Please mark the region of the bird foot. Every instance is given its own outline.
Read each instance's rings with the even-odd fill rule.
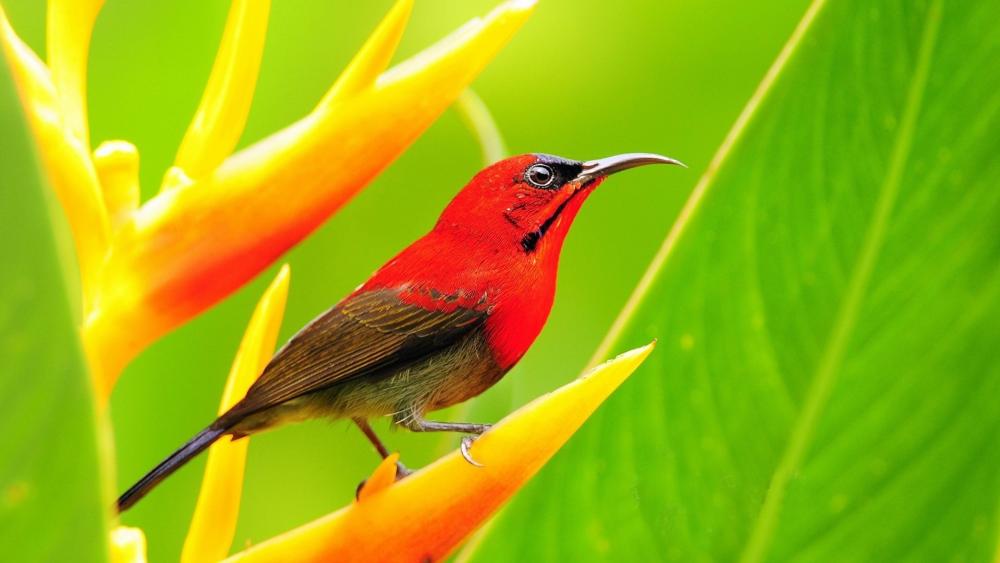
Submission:
[[[484,465],[478,462],[472,457],[469,449],[477,436],[463,436],[461,440],[460,451],[464,459],[470,464],[476,467],[484,467]]]

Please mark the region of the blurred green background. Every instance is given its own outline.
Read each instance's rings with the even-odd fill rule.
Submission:
[[[583,159],[635,151],[659,152],[684,160],[691,169],[641,169],[611,180],[593,196],[578,220],[564,253],[555,308],[545,331],[518,367],[495,389],[444,417],[494,421],[522,403],[573,378],[586,363],[666,234],[678,210],[730,126],[806,8],[805,0],[669,2],[653,1],[541,0],[534,16],[473,85],[490,108],[512,152],[546,152]],[[229,2],[108,0],[96,24],[90,57],[89,98],[92,142],[126,138],[140,148],[143,197],[154,194],[196,107],[215,54]],[[446,202],[481,166],[478,146],[451,109],[370,187],[282,260],[292,263],[291,289],[281,340],[342,297],[385,260],[429,228]],[[151,347],[125,371],[112,399],[119,490],[133,481],[213,417],[231,360],[254,304],[276,269],[272,268],[229,299]],[[314,422],[286,428],[252,439],[241,516],[234,548],[270,537],[346,504],[378,458],[350,424]],[[390,1],[352,2],[280,0],[273,3],[262,68],[242,147],[290,123],[310,110],[391,5]],[[146,530],[151,561],[176,560],[191,513],[204,462],[198,458],[125,516],[123,522]],[[498,2],[479,0],[418,0],[396,60],[410,56]],[[385,437],[410,466],[421,466],[456,445],[455,438],[393,432]],[[40,54],[44,54],[44,3],[36,0],[2,0],[16,31]]]

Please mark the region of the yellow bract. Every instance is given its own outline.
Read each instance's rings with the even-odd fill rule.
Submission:
[[[270,2],[258,0],[235,0],[232,5],[218,54],[200,104],[180,146],[174,165],[186,178],[199,178],[215,169],[234,149],[244,129],[256,82],[266,34]],[[167,178],[176,178],[177,174],[168,174]],[[166,181],[163,190],[172,187]]]
[[[257,76],[269,8],[267,0],[235,0],[206,90],[159,195],[138,205],[138,153],[127,141],[106,142],[91,154],[86,114],[86,57],[90,34],[102,1],[53,0],[49,12],[49,66],[44,65],[16,36],[0,9],[0,36],[49,177],[69,221],[75,242],[81,274],[84,341],[100,399],[105,400],[122,368],[148,344],[210,306],[244,284],[317,227],[376,176],[448,107],[522,24],[532,11],[534,1],[512,0],[408,60],[386,70],[411,12],[412,0],[399,0],[317,107],[303,119],[235,154],[229,154],[241,136]]]
[[[49,68],[15,35],[0,5],[0,40],[25,109],[27,120],[38,144],[40,158],[48,174],[48,178],[65,212],[74,239],[83,293],[84,310],[90,307],[90,294],[87,290],[95,285],[102,259],[108,247],[110,228],[95,170],[90,155],[88,140],[81,130],[87,128],[84,108],[85,98],[82,92],[65,92],[83,84],[86,75],[77,56],[50,52],[50,61],[58,66],[60,82],[58,91]],[[84,57],[87,49],[77,44],[89,37],[89,29],[99,3],[81,1],[69,9],[49,17],[50,36],[65,32],[69,35],[62,40],[50,39],[49,49],[83,49]],[[80,18],[79,25],[87,30],[73,26],[70,20],[75,16]]]
[[[48,64],[57,96],[59,111],[68,133],[80,141],[85,149],[89,149],[89,133],[86,98],[87,62],[92,28],[105,0],[50,0],[47,13],[47,42]]]
[[[228,553],[235,532],[243,481],[243,474],[249,437],[234,442],[225,436],[210,447],[201,489],[181,558],[184,563],[214,562],[224,558]],[[242,340],[228,378],[219,409],[220,416],[242,398],[272,357],[283,315],[288,291],[289,269],[285,264],[259,301]]]

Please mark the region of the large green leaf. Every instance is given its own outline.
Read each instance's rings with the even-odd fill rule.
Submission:
[[[988,561],[999,556],[1000,512],[1000,63],[1000,3],[930,0],[830,0],[816,1],[703,179],[605,350],[620,350],[658,336],[662,344],[646,364],[516,501],[471,553],[476,561],[645,561]]]
[[[81,353],[63,277],[66,270],[60,266],[34,152],[5,61],[0,56],[0,193],[4,194],[0,208],[0,245],[3,267],[0,277],[0,410],[0,560],[16,562],[52,561],[97,562],[107,560],[107,516],[111,501],[102,491],[94,401]]]

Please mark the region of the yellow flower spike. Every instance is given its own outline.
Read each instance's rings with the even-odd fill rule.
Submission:
[[[188,178],[199,178],[209,173],[231,154],[244,130],[257,80],[265,39],[271,0],[234,0],[231,6],[220,47],[198,109],[182,141],[175,160],[175,166],[181,169]],[[168,174],[163,190],[175,187],[167,183],[174,177]]]
[[[397,464],[399,457],[399,453],[393,453],[388,456],[378,465],[373,473],[364,483],[358,492],[357,497],[357,502],[362,502],[387,488],[395,482],[397,471]]]
[[[85,140],[73,135],[62,114],[62,105],[48,69],[28,46],[23,43],[10,26],[5,13],[0,6],[0,42],[18,89],[28,122],[38,143],[40,159],[68,220],[73,236],[80,270],[84,307],[89,306],[101,263],[108,248],[109,224],[95,172]],[[74,80],[64,77],[68,83]]]
[[[89,150],[89,135],[86,96],[87,62],[92,30],[98,14],[105,0],[49,0],[47,12],[47,29],[46,33],[48,64],[59,101],[60,113],[69,132],[77,138]]]
[[[502,4],[483,19],[477,19],[434,46],[380,75],[373,85],[350,96],[334,96],[336,103],[323,103],[308,117],[232,156],[208,176],[160,193],[136,211],[114,237],[93,307],[84,328],[88,353],[110,386],[125,363],[149,343],[237,289],[324,222],[334,212],[358,192],[407,147],[455,99],[521,25],[532,11],[533,2],[517,0]],[[380,63],[397,39],[396,28],[404,21],[408,2],[398,3],[359,60],[351,65],[351,77],[333,88],[351,92]]]
[[[413,0],[399,0],[379,25],[321,101],[318,108],[329,109],[339,100],[353,96],[373,86],[381,73],[387,68],[401,38],[412,10]]]
[[[100,184],[103,190],[103,196],[108,215],[113,229],[120,227],[138,207],[140,194],[139,183],[139,155],[135,146],[128,141],[105,141],[94,152],[93,161]]]
[[[243,472],[249,438],[233,441],[224,437],[209,448],[204,478],[181,557],[182,563],[216,562],[227,555],[235,532],[243,481]],[[230,372],[220,405],[219,414],[224,413],[241,399],[272,357],[284,312],[290,275],[287,263],[262,296],[249,323]]]
[[[147,563],[147,558],[146,539],[141,529],[132,527],[119,526],[111,531],[111,542],[110,557],[111,563]]]
[[[304,526],[257,545],[226,560],[231,563],[298,562],[338,561],[342,563],[375,561],[388,562],[441,561],[526,482],[561,446],[605,399],[637,368],[653,349],[651,344],[621,355],[593,369],[589,373],[549,394],[539,398],[510,415],[476,440],[470,454],[484,467],[473,467],[456,451],[372,496]],[[556,501],[560,492],[552,491]]]

